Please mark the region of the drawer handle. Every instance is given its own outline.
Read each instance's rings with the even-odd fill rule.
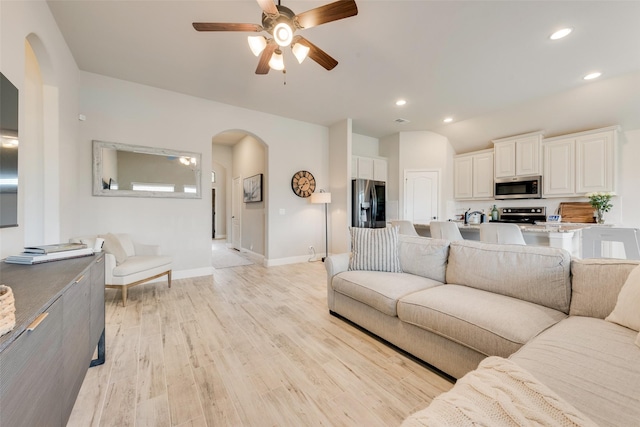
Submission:
[[[96,263],[101,263],[103,261],[104,257],[99,258],[97,261],[96,259]]]
[[[83,280],[85,276],[83,275],[82,275],[73,283],[78,283]]]
[[[31,331],[35,330],[44,319],[48,316],[48,312],[45,312],[41,314],[27,327],[27,331]]]

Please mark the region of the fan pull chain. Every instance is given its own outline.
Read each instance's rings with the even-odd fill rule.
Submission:
[[[287,83],[286,82],[286,69],[284,69],[282,70],[283,74],[283,85],[285,85],[285,87]]]

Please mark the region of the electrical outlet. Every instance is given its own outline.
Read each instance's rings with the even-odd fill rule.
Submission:
[[[309,254],[313,255],[315,252],[314,248],[313,246],[309,246],[308,249]]]

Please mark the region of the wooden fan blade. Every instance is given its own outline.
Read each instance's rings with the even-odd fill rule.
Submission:
[[[357,15],[358,11],[356,4],[354,0],[341,0],[298,14],[295,18],[302,29],[303,28],[308,28],[334,21]]]
[[[263,30],[263,26],[256,24],[232,23],[204,23],[194,22],[193,25],[194,29],[198,31],[232,31],[255,32],[259,32]]]
[[[263,75],[268,73],[270,69],[269,64],[271,57],[277,46],[275,42],[272,42],[267,44],[260,57],[258,65],[255,72],[257,74],[263,74]]]
[[[273,0],[257,0],[258,3],[264,12],[269,15],[275,15],[279,14],[279,12]]]
[[[336,60],[321,49],[303,37],[298,35],[297,42],[305,46],[309,47],[308,57],[316,62],[327,70],[331,70],[338,65],[338,61]]]

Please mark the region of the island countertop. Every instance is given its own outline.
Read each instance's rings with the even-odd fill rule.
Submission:
[[[547,233],[568,233],[600,225],[592,223],[538,223],[534,224],[518,224],[522,232]],[[479,231],[480,227],[480,224],[465,224],[461,221],[450,221],[456,223],[461,231]],[[428,230],[430,231],[430,224],[413,224],[420,234],[419,229]]]

